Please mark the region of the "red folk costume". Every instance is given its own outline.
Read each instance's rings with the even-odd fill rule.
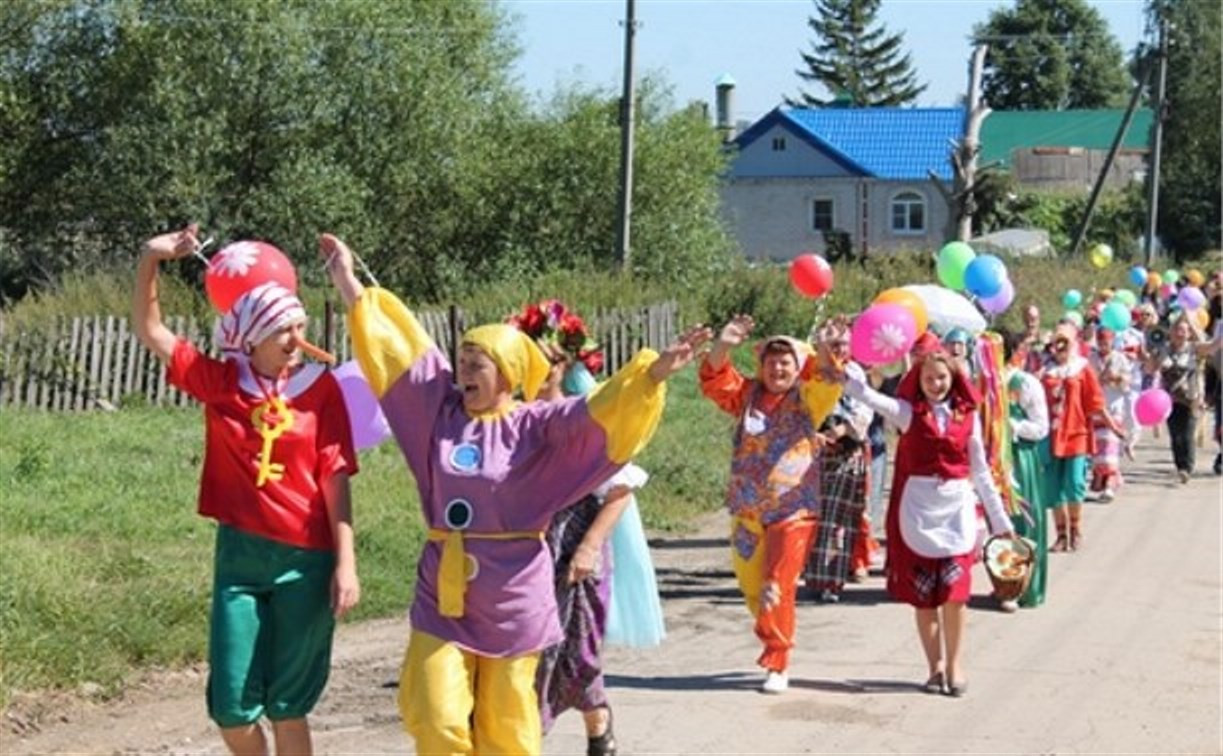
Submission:
[[[886,520],[887,544],[887,585],[890,596],[918,608],[935,608],[947,602],[966,602],[971,595],[971,572],[977,525],[973,487],[985,503],[987,515],[995,533],[1011,528],[984,454],[976,412],[981,397],[963,374],[956,371],[946,400],[933,406],[920,389],[921,361],[902,378],[894,400],[869,389],[861,379],[851,379],[848,389],[901,428]],[[945,419],[945,427],[940,429],[940,415]],[[903,426],[908,413],[908,428]],[[978,450],[974,461],[973,446]]]
[[[1076,355],[1070,357],[1065,365],[1048,364],[1041,375],[1041,382],[1045,390],[1050,413],[1050,441],[1053,456],[1063,458],[1093,454],[1097,451],[1091,417],[1105,409],[1105,398],[1096,374],[1085,358]]]

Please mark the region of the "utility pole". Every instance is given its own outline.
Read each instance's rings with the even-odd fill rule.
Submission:
[[[635,0],[626,0],[624,64],[624,76],[622,98],[620,105],[621,148],[620,163],[620,181],[617,214],[617,232],[616,251],[618,265],[622,271],[630,270],[631,257],[630,248],[630,233],[633,175],[632,171],[634,142],[635,98],[634,73],[634,39],[636,30],[635,11]]]
[[[1140,100],[1149,80],[1150,66],[1144,63],[1139,71],[1132,95],[1115,136],[1091,191],[1084,213],[1073,238],[1069,252],[1070,257],[1077,255],[1086,235],[1100,195],[1112,166],[1119,151]],[[1150,255],[1148,250],[1147,265],[1150,261]]]
[[[1158,71],[1154,126],[1152,139],[1151,162],[1149,168],[1148,203],[1148,212],[1144,251],[1145,263],[1149,267],[1154,260],[1155,254],[1162,144],[1162,133],[1167,107],[1165,92],[1166,84],[1168,53],[1168,23],[1166,18],[1161,18],[1159,30]]]

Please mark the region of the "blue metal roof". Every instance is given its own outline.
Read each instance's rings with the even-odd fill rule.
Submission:
[[[961,137],[964,118],[963,108],[800,108],[784,109],[779,107],[765,116],[734,140],[742,147],[779,122],[788,122],[805,140],[854,172],[885,179],[927,179],[929,170],[948,182],[953,178],[950,157],[953,142]]]

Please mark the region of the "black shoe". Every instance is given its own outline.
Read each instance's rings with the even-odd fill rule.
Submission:
[[[1223,455],[1217,455],[1214,462],[1213,467],[1213,471],[1216,476],[1223,475]]]
[[[606,730],[599,736],[592,738],[588,738],[587,751],[587,756],[614,756],[617,752],[615,739],[612,728],[612,722],[609,710],[609,716]]]

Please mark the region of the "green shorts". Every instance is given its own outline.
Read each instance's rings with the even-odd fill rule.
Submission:
[[[1049,469],[1049,477],[1047,493],[1049,507],[1059,507],[1071,503],[1083,503],[1087,490],[1088,454],[1069,457],[1053,457]]]
[[[271,721],[302,718],[312,709],[324,689],[329,673],[334,620],[330,605],[330,585],[334,567],[334,553],[293,547],[223,525],[218,527],[214,560],[214,579],[209,650],[210,673],[206,697],[210,717],[221,727],[244,726],[266,715]]]

